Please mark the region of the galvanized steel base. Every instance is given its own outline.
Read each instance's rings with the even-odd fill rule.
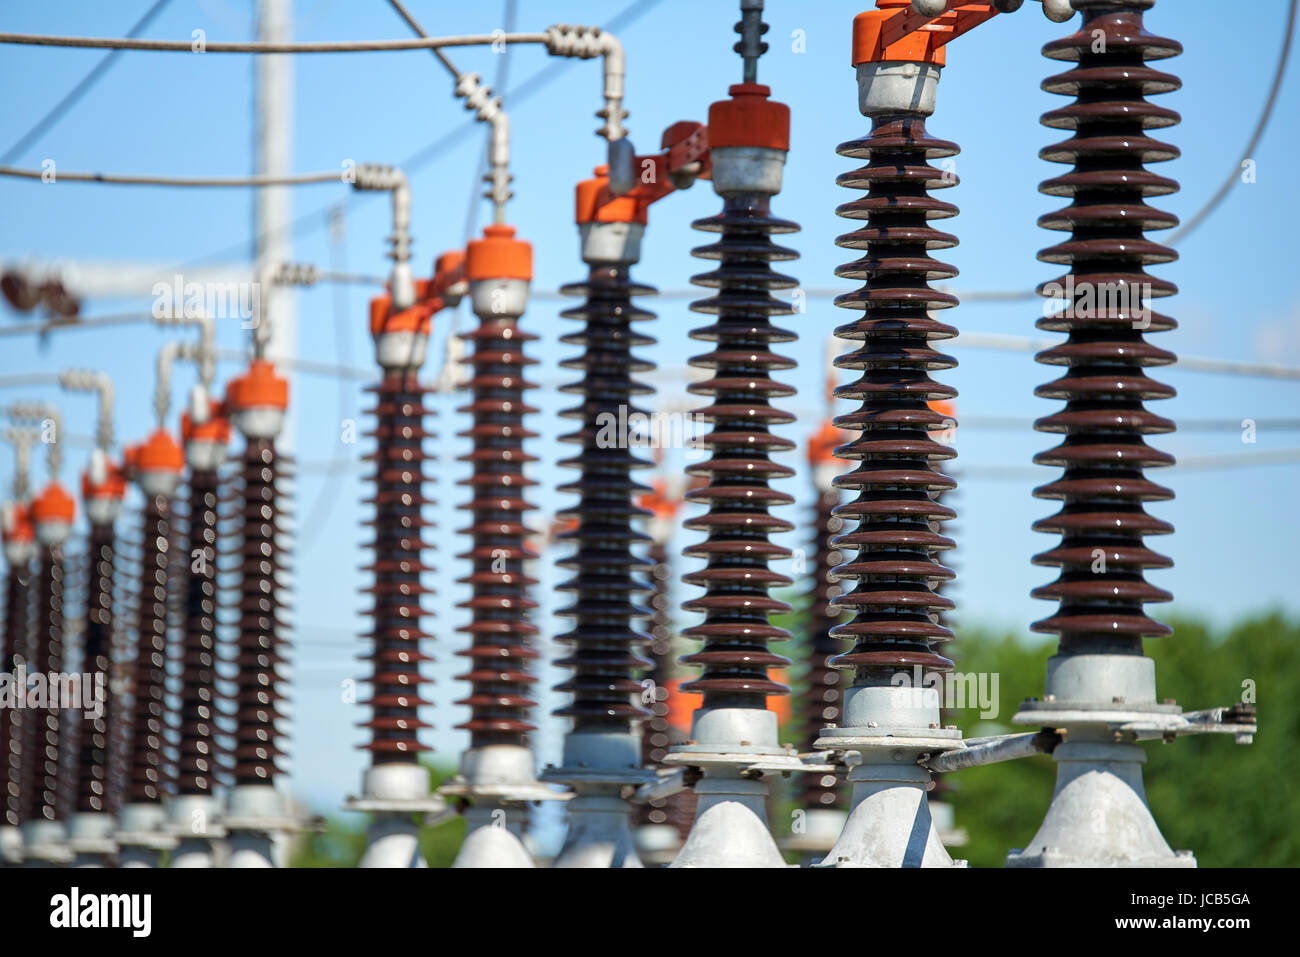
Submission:
[[[1147,804],[1141,768],[1147,757],[1139,745],[1113,741],[1113,733],[1103,726],[1068,728],[1066,742],[1058,745],[1052,754],[1058,764],[1056,790],[1042,825],[1024,849],[1011,850],[1006,861],[1008,867],[1141,867],[1186,868],[1198,866],[1191,851],[1173,851],[1161,834]]]
[[[523,818],[522,811],[517,807],[508,807],[498,803],[487,803],[466,809],[465,816],[468,826],[466,837],[453,864],[453,868],[534,868],[535,864],[521,837]]]
[[[779,868],[787,865],[770,832],[766,812],[768,785],[763,780],[741,778],[739,768],[718,766],[706,768],[704,777],[694,787],[698,802],[695,819],[687,839],[670,868]]]

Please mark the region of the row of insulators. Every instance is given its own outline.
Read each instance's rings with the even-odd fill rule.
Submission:
[[[5,771],[4,822],[61,818],[75,812],[115,812],[124,803],[157,803],[167,794],[208,794],[219,784],[270,784],[276,772],[279,687],[283,648],[279,576],[285,569],[281,535],[284,462],[269,439],[247,443],[236,484],[216,472],[193,471],[186,494],[178,501],[147,495],[137,532],[120,539],[113,525],[92,524],[84,552],[42,547],[33,568],[8,568],[5,580],[3,663],[11,673],[21,661],[30,673],[62,670],[68,663],[65,635],[69,619],[82,623],[79,673],[103,674],[107,694],[100,714],[4,709],[0,714],[0,747]],[[228,679],[234,683],[233,711],[223,708],[217,696]],[[233,572],[234,600],[220,579]],[[227,662],[236,668],[231,680],[222,671]],[[237,564],[221,566],[225,555],[237,558]]]

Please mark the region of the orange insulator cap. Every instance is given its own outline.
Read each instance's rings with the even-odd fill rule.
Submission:
[[[31,504],[32,520],[37,523],[54,522],[62,522],[70,524],[75,520],[76,508],[74,498],[56,481],[51,481],[42,492]]]
[[[81,485],[83,500],[89,500],[93,498],[101,498],[124,499],[126,492],[126,479],[123,469],[110,460],[106,460],[107,470],[107,478],[101,483],[96,484],[91,481],[89,470],[83,471]]]
[[[181,474],[185,465],[184,453],[180,446],[170,434],[162,429],[156,429],[144,443],[132,447],[128,460],[130,466],[143,471],[170,471]]]
[[[470,241],[467,246],[466,265],[466,275],[469,280],[509,279],[532,280],[532,247],[530,242],[514,239],[515,229],[510,225],[494,224],[484,228],[484,238]]]
[[[925,29],[916,30],[885,46],[882,40],[884,24],[898,14],[896,9],[910,7],[910,0],[877,0],[878,9],[860,13],[854,18],[852,34],[852,62],[854,66],[867,62],[900,61],[925,62],[944,67],[946,61],[945,48],[941,41],[937,46],[935,41],[942,39],[941,35]]]
[[[600,165],[594,169],[595,178],[581,181],[577,184],[575,192],[575,222],[580,225],[595,222],[616,222],[648,224],[648,204],[631,195],[614,196],[609,193],[608,165]]]
[[[245,375],[233,379],[227,384],[226,401],[233,411],[262,407],[288,408],[288,380],[277,374],[272,363],[263,359],[253,359]]]
[[[835,460],[834,449],[846,441],[842,430],[834,426],[831,420],[826,420],[818,431],[809,441],[808,452],[809,463],[814,466],[828,463]]]
[[[7,527],[0,528],[5,541],[17,543],[30,543],[35,541],[35,529],[29,505],[19,502],[12,502],[10,514],[13,522]]]
[[[194,423],[188,410],[183,411],[181,417],[181,433],[183,440],[187,442],[193,440],[217,442],[223,445],[228,444],[231,433],[230,421],[224,416],[224,405],[216,399],[210,399],[209,418],[203,423]]]
[[[789,150],[790,108],[785,104],[769,100],[770,88],[760,84],[741,83],[729,87],[731,99],[714,102],[710,105],[708,117],[708,138],[710,148],[737,146],[762,147]]]
[[[420,301],[411,307],[399,312],[392,312],[392,300],[388,294],[370,299],[370,329],[373,337],[390,332],[416,332],[426,336],[430,333],[432,316],[437,310],[439,305],[438,301]]]
[[[681,504],[681,500],[668,497],[665,481],[661,478],[654,478],[652,482],[652,490],[641,495],[637,500],[638,506],[651,512],[657,519],[670,519],[674,517]]]

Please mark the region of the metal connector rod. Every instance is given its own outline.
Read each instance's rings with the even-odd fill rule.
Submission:
[[[392,165],[371,163],[362,163],[355,166],[352,186],[359,191],[389,191],[392,198],[392,231],[388,238],[391,247],[389,255],[393,263],[390,282],[394,308],[401,310],[413,307],[416,298],[414,280],[411,268],[411,194],[408,179],[402,170]]]
[[[199,339],[197,350],[183,353],[184,358],[190,358],[198,363],[200,382],[208,389],[215,379],[216,367],[216,340],[215,321],[212,316],[201,314],[196,316],[177,314],[176,309],[180,304],[174,302],[172,311],[163,315],[154,314],[155,323],[163,327],[195,326],[199,328]]]
[[[1188,722],[1187,726],[1178,728],[1172,732],[1172,736],[1185,736],[1209,733],[1230,733],[1236,735],[1238,744],[1251,744],[1257,729],[1255,704],[1238,703],[1230,706],[1224,706],[1185,713],[1181,716]],[[1136,728],[1131,731],[1121,726],[1120,731],[1132,734],[1134,740],[1140,741],[1161,738],[1168,739],[1171,733],[1147,727]]]
[[[173,366],[178,359],[200,361],[201,349],[196,344],[173,340],[163,344],[158,351],[156,361],[156,378],[154,400],[154,409],[157,428],[165,428],[171,405],[171,383]]]
[[[14,448],[14,473],[12,481],[12,499],[17,502],[25,502],[30,492],[30,476],[31,446],[40,441],[40,434],[36,429],[12,427],[4,428],[0,436]]]
[[[631,804],[648,804],[654,801],[664,800],[692,788],[700,776],[699,770],[683,766],[662,777],[658,781],[643,785],[637,788],[628,799]]]
[[[1054,730],[1044,729],[1035,733],[1023,733],[968,739],[964,749],[921,755],[917,762],[920,766],[934,772],[950,772],[1042,754],[1050,754],[1062,740],[1062,736]]]
[[[598,27],[558,24],[548,28],[544,35],[548,51],[551,55],[587,59],[599,56],[603,58],[603,73],[605,108],[595,114],[606,122],[596,133],[613,143],[627,136],[622,122],[629,114],[622,107],[626,69],[626,58],[622,43],[612,34]],[[511,42],[508,34],[505,42]]]
[[[8,416],[13,422],[21,424],[38,424],[44,429],[44,423],[48,421],[53,428],[48,437],[43,432],[40,438],[42,442],[48,445],[48,462],[50,478],[56,480],[62,468],[62,438],[63,424],[61,412],[57,406],[46,402],[31,401],[13,403],[8,408]]]
[[[732,48],[743,58],[743,83],[758,83],[757,76],[758,59],[768,48],[768,44],[762,41],[762,35],[768,31],[768,26],[762,19],[764,0],[741,0],[741,19],[735,26],[736,31],[742,37]]]
[[[113,421],[115,392],[112,378],[102,371],[83,369],[67,369],[59,374],[59,383],[65,389],[72,391],[86,391],[98,393],[98,413],[96,435],[96,444],[106,455],[112,447],[114,440],[114,425]]]
[[[478,73],[468,72],[457,75],[455,94],[465,100],[465,109],[474,113],[477,120],[490,124],[491,134],[489,148],[489,171],[484,180],[490,184],[486,197],[494,203],[494,223],[503,224],[506,219],[505,207],[512,194],[509,188],[512,177],[509,172],[510,150],[510,123],[499,96],[493,96],[490,87],[482,83]]]

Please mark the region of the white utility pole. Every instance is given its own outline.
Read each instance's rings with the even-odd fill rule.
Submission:
[[[292,56],[275,54],[254,56],[256,75],[256,173],[263,175],[289,175],[292,171],[293,101]],[[292,239],[290,232],[292,213],[291,187],[267,187],[255,191],[256,276],[262,278],[292,260]],[[293,287],[278,286],[271,290],[268,302],[273,331],[265,356],[272,361],[292,358],[296,355],[297,297]],[[286,42],[291,40],[292,0],[258,0],[258,40],[264,42]],[[287,417],[277,443],[282,450],[291,451],[295,444],[296,402],[291,401]],[[295,395],[297,383],[289,369],[281,367],[281,373],[290,377],[290,395]]]

